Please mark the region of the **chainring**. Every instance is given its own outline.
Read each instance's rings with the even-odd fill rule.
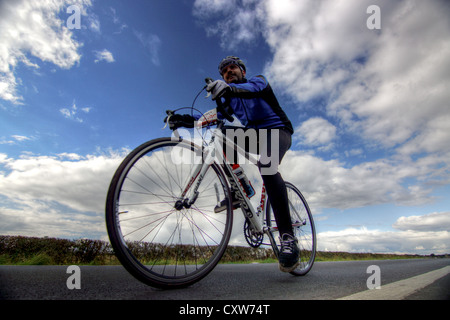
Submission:
[[[248,219],[245,219],[244,228],[244,235],[247,242],[251,247],[256,248],[260,247],[260,246],[262,243],[264,236],[263,234],[257,234],[253,233],[250,227],[250,222],[249,224]]]

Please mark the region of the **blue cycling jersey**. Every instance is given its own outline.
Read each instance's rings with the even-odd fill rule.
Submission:
[[[229,84],[231,88],[230,98],[230,106],[234,114],[244,126],[248,128],[261,129],[286,128],[292,134],[294,130],[290,121],[280,106],[274,94],[270,85],[264,76],[260,75],[245,80],[241,83],[233,83]]]

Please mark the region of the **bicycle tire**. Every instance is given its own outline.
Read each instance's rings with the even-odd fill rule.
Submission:
[[[163,289],[185,287],[197,282],[211,272],[224,254],[231,234],[232,224],[232,210],[230,193],[226,177],[219,164],[213,163],[208,169],[199,188],[200,194],[195,203],[189,208],[176,208],[175,204],[183,188],[188,184],[187,180],[198,160],[202,161],[202,148],[189,141],[161,138],[146,142],[135,149],[125,158],[113,176],[107,195],[105,215],[108,234],[116,256],[129,273],[139,280],[151,286]],[[213,212],[219,196],[227,202],[226,210],[218,214]]]
[[[310,209],[302,193],[291,183],[285,181],[287,189],[290,209],[290,213],[294,231],[294,235],[297,239],[300,250],[299,265],[296,269],[290,272],[292,274],[298,276],[304,276],[310,271],[314,263],[316,254],[316,232],[313,217]],[[266,206],[266,222],[269,232],[270,241],[275,254],[278,257],[280,246],[278,231],[273,215],[270,204],[270,198],[267,199]]]

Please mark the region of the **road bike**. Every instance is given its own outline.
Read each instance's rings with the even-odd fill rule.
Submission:
[[[197,123],[196,127],[207,128],[199,142],[183,138],[178,135],[151,140],[137,147],[123,161],[113,176],[107,195],[106,208],[106,224],[111,244],[117,257],[124,267],[137,279],[154,287],[167,289],[189,286],[205,277],[214,269],[226,250],[232,230],[234,209],[236,199],[245,218],[244,235],[247,242],[251,247],[272,247],[274,254],[278,257],[280,245],[278,231],[268,197],[263,184],[259,204],[255,207],[246,192],[245,186],[235,172],[231,163],[223,153],[222,147],[226,145],[245,157],[253,164],[257,164],[257,158],[228,138],[223,132],[225,121],[217,118],[217,111],[228,120],[233,120],[221,99],[216,99],[217,107],[202,116]],[[303,195],[292,183],[286,182],[292,226],[300,248],[300,264],[291,274],[299,276],[306,275],[312,268],[316,253],[316,235],[312,213]],[[167,110],[168,118],[175,112]]]

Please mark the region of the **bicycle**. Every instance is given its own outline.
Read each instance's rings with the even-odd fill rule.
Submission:
[[[225,136],[222,131],[225,122],[214,117],[214,112],[220,112],[228,121],[233,119],[220,99],[216,99],[217,107],[201,118],[197,125],[210,131],[209,141],[202,139],[202,146],[178,136],[154,139],[135,148],[123,161],[113,176],[107,195],[106,208],[106,225],[111,244],[119,261],[135,278],[151,286],[165,289],[189,286],[205,277],[215,268],[226,250],[232,230],[233,210],[231,191],[235,193],[245,218],[244,235],[250,247],[271,246],[277,258],[280,246],[278,232],[268,198],[263,184],[259,206],[254,207],[226,157],[219,161],[217,151],[224,142],[256,165],[257,159]],[[293,184],[286,182],[292,224],[300,249],[300,264],[291,274],[298,276],[306,275],[312,268],[316,253],[316,235],[312,213],[303,195]],[[226,208],[217,214],[214,209],[221,202]],[[167,110],[168,118],[175,112]],[[216,126],[216,130],[209,130],[212,124]],[[263,242],[266,235],[269,242]]]

